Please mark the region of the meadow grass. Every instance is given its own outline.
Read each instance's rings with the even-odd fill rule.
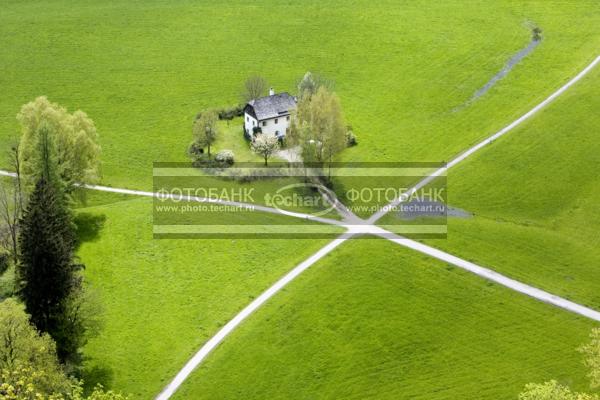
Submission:
[[[456,268],[438,262],[381,239],[359,239],[347,242],[301,276],[231,335],[199,368],[175,395],[175,399],[329,399],[333,398],[356,399],[514,399],[527,382],[554,379],[580,390],[588,390],[581,355],[575,350],[585,341],[593,322],[511,291]]]
[[[600,161],[600,144],[597,135],[600,118],[597,111],[600,106],[600,70],[596,70],[533,119],[448,173],[449,204],[475,214],[474,218],[461,219],[449,218],[448,240],[432,240],[431,244],[520,280],[596,309],[600,309],[600,295],[598,291],[600,257],[598,227],[600,223],[600,177],[597,172]]]
[[[6,0],[0,18],[1,84],[4,94],[0,100],[0,149],[7,145],[19,132],[15,116],[21,105],[42,94],[72,110],[83,109],[95,120],[101,136],[104,184],[137,188],[150,188],[152,161],[185,161],[194,115],[204,108],[237,104],[243,81],[250,75],[263,74],[277,91],[294,91],[297,80],[308,70],[321,73],[334,80],[349,122],[358,136],[359,145],[343,153],[342,160],[381,161],[442,161],[506,123],[552,92],[596,56],[600,36],[595,28],[600,20],[600,11],[593,0],[571,3],[542,1],[478,3],[466,6],[462,1],[437,2],[417,1],[411,3],[351,1],[307,1],[300,4],[265,0],[251,3],[238,1],[225,3],[155,0],[141,3],[81,1],[75,6],[63,0],[26,2]],[[460,111],[453,111],[485,84],[514,53],[528,45],[534,24],[543,28],[543,43],[481,99]],[[0,165],[6,165],[6,158],[0,158]]]
[[[203,108],[236,104],[243,81],[250,75],[262,74],[277,91],[293,91],[297,81],[308,69],[334,79],[347,117],[360,144],[343,152],[341,161],[443,161],[515,119],[570,79],[598,54],[600,10],[594,1],[563,2],[549,1],[476,3],[415,1],[405,4],[389,1],[230,2],[226,3],[154,0],[138,3],[119,1],[4,1],[0,15],[0,87],[0,150],[4,149],[19,135],[15,116],[21,105],[42,94],[72,110],[84,109],[97,124],[103,151],[103,183],[117,187],[152,188],[152,161],[186,161],[193,117]],[[273,300],[217,351],[183,389],[178,398],[259,398],[372,397],[440,399],[471,398],[512,398],[527,381],[555,378],[584,390],[582,367],[574,350],[584,340],[591,323],[465,274],[380,243],[361,241],[342,248]],[[151,200],[104,194],[89,194],[90,208],[79,209],[81,246],[78,253],[87,266],[86,277],[99,293],[104,309],[105,328],[86,348],[86,382],[101,382],[142,399],[154,396],[204,341],[263,289],[323,244],[324,240],[152,240]],[[509,260],[498,267],[545,287],[596,305],[593,289],[595,255],[593,233],[594,187],[554,222],[577,218],[588,228],[580,230],[574,222],[552,230],[544,210],[534,212],[536,226],[528,229],[519,218],[540,206],[527,201],[503,217],[477,197],[485,184],[498,178],[495,160],[488,167],[474,166],[471,179],[466,179],[455,205],[477,212],[478,218],[451,224],[450,240],[441,244],[467,257],[497,261],[499,256]],[[543,43],[488,93],[468,107],[456,111],[518,51],[529,43],[533,24],[543,28]],[[561,176],[563,151],[573,145],[564,138],[558,147],[528,148],[530,160],[521,164],[522,143],[517,143],[505,157],[519,172],[539,164],[534,154],[552,150],[558,182],[568,182],[575,170]],[[234,120],[214,146],[234,150],[237,161],[255,160]],[[550,265],[570,274],[562,281],[543,267]],[[550,177],[539,173],[528,185],[544,185]],[[556,257],[579,265],[551,264]],[[592,157],[581,144],[578,157]],[[0,151],[0,166],[8,165],[5,152]],[[568,250],[563,250],[567,233],[571,234]],[[479,190],[463,191],[477,181]],[[522,261],[532,266],[523,276]],[[281,217],[264,215],[265,223]],[[547,128],[563,123],[559,116]],[[580,110],[587,119],[594,110]],[[511,184],[523,181],[522,172]],[[543,251],[550,244],[557,252]]]
[[[152,239],[152,201],[148,199],[131,199],[95,207],[77,209],[78,233],[82,242],[77,254],[86,266],[85,275],[93,290],[97,292],[103,311],[102,318],[104,322],[99,335],[86,346],[85,379],[91,386],[99,381],[110,387],[132,394],[134,399],[146,399],[155,395],[208,337],[273,282],[325,243],[325,240],[232,239],[190,240]],[[264,215],[259,220],[265,224],[282,222],[284,217]],[[285,218],[291,223],[296,223],[294,218]]]
[[[215,143],[211,150],[215,155],[218,151],[225,150],[230,150],[234,152],[235,162],[250,163],[261,163],[265,161],[262,158],[253,152],[250,147],[250,143],[243,135],[243,118],[234,118],[233,120],[227,121],[228,120],[219,121],[218,125],[219,129],[219,134]]]

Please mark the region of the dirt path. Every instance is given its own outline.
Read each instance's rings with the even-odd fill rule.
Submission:
[[[389,204],[387,209],[385,208],[374,214],[368,220],[369,223],[373,224],[386,214],[392,206],[396,206],[402,202],[406,201],[411,195],[431,182],[446,173],[447,169],[451,168],[458,164],[482,148],[492,143],[496,140],[509,132],[530,118],[566,91],[580,80],[600,63],[600,55],[576,76],[548,97],[525,114],[496,133],[478,143],[465,151],[450,161],[446,166],[437,170],[430,175],[419,182],[404,195]]]
[[[94,185],[84,185],[85,189],[93,190],[138,196],[164,198],[173,200],[193,202],[220,204],[245,209],[251,211],[259,211],[273,214],[277,214],[306,220],[319,222],[332,225],[343,225],[343,222],[327,218],[316,216],[310,214],[288,211],[272,207],[241,202],[221,200],[222,199],[207,198],[192,196],[167,194],[163,194],[152,192],[125,189]]]
[[[300,274],[340,245],[348,238],[348,234],[344,234],[329,243],[289,272],[254,300],[218,331],[212,338],[207,341],[179,372],[175,377],[156,398],[158,400],[165,400],[170,398],[184,381],[215,347],[216,347],[237,327],[250,315]]]
[[[366,220],[361,220],[349,211],[345,206],[338,204],[336,208],[346,220],[345,222],[298,213],[289,213],[273,208],[242,203],[217,201],[213,199],[208,199],[186,196],[174,196],[180,200],[207,202],[215,202],[242,207],[253,207],[258,210],[312,220],[345,227],[348,231],[326,245],[289,272],[248,305],[203,345],[156,398],[156,400],[168,400],[205,357],[213,350],[238,326],[269,299],[298,276],[347,240],[357,235],[369,234],[388,239],[395,243],[451,264],[538,300],[554,305],[594,320],[600,321],[600,313],[594,310],[517,281],[480,266],[434,248],[394,234],[374,225],[376,222],[388,212],[389,208],[381,210]],[[600,61],[600,55],[575,77],[531,110],[496,133],[468,149],[448,163],[445,168],[440,168],[414,186],[407,194],[391,202],[388,206],[397,205],[409,198],[410,194],[425,186],[441,175],[479,150],[510,131],[538,112],[590,72]],[[87,189],[149,197],[159,196],[155,193],[98,186],[85,186]],[[0,170],[0,175],[15,177],[14,173]],[[329,199],[334,203],[340,203],[334,198]],[[348,220],[352,221],[349,225]]]
[[[455,266],[475,274],[486,279],[533,298],[583,316],[596,321],[600,321],[600,312],[573,302],[526,284],[505,276],[496,272],[432,247],[413,240],[401,237],[383,229],[374,226],[371,234],[385,238],[397,244],[414,250]]]
[[[275,285],[267,290],[269,296],[259,303],[253,302],[231,320],[231,328],[227,330],[222,329],[202,347],[160,394],[155,400],[168,400],[189,375],[212,350],[237,326],[269,298],[300,274],[335,249],[345,241],[357,234],[374,234],[388,239],[396,243],[452,264],[537,299],[563,308],[595,320],[600,321],[600,314],[596,311],[561,298],[503,276],[492,271],[420,243],[399,237],[373,225],[388,212],[383,210],[376,213],[367,220],[367,224],[355,227],[347,225],[348,233],[339,237],[325,246],[294,269],[281,280],[276,283],[277,288],[273,290]],[[406,197],[400,197],[389,205],[396,205],[406,200],[411,193],[425,186],[439,176],[446,172],[447,168],[453,167],[493,141],[507,133],[538,112],[580,80],[600,62],[600,55],[575,77],[531,110],[498,132],[472,147],[452,160],[445,168],[441,168],[415,185]]]

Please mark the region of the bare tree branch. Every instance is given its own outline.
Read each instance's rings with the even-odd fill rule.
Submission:
[[[267,83],[265,79],[259,76],[254,76],[247,79],[245,83],[244,90],[242,94],[242,99],[244,103],[248,102],[251,100],[261,97],[266,93],[267,87]]]
[[[10,251],[13,259],[16,265],[18,258],[18,226],[19,220],[22,214],[24,199],[23,201],[22,184],[20,170],[21,167],[19,153],[19,145],[16,144],[11,147],[10,154],[12,165],[17,175],[15,179],[10,179],[8,184],[4,184],[0,185],[0,219],[6,226],[8,231],[10,246]]]

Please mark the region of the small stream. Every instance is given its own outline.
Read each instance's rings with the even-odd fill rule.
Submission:
[[[482,88],[478,89],[475,93],[467,102],[452,111],[457,111],[471,104],[486,93],[500,80],[510,73],[513,67],[518,64],[521,60],[534,51],[537,46],[541,43],[541,39],[533,39],[526,48],[521,50],[511,57],[501,71],[500,71],[489,80]]]

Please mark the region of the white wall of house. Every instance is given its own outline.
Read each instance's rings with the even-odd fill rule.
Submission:
[[[250,135],[253,133],[253,127],[258,126],[258,121],[253,117],[246,113],[244,113],[244,127]]]
[[[289,116],[278,116],[280,117],[260,121],[260,126],[263,134],[268,134],[280,136],[285,134],[290,122],[288,118],[292,118],[288,115]]]

